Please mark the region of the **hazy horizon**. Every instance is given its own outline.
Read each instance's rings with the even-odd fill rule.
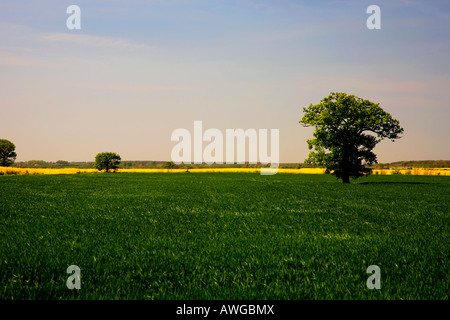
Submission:
[[[309,153],[306,140],[312,137],[313,128],[304,128],[298,122],[302,116],[302,108],[319,102],[331,92],[345,92],[377,103],[399,121],[405,131],[402,138],[394,142],[383,140],[374,150],[380,163],[415,160],[450,160],[448,119],[450,115],[447,93],[450,80],[450,3],[441,1],[365,1],[351,0],[329,1],[186,0],[94,1],[7,1],[0,2],[0,139],[8,139],[16,145],[17,162],[33,160],[83,162],[92,162],[97,153],[107,151],[119,153],[124,161],[170,161],[172,148],[171,133],[178,128],[193,130],[193,121],[202,120],[204,129],[216,128],[224,132],[228,128],[280,129],[280,163],[303,163]],[[366,8],[373,3],[381,7],[381,30],[368,30]],[[81,8],[81,30],[68,30],[66,8],[74,4]]]
[[[163,163],[172,161],[170,159],[162,160],[151,160],[135,159],[121,159],[121,163],[128,162],[156,162]],[[389,163],[399,162],[418,161],[416,162],[427,161],[450,161],[450,160],[446,159],[422,159],[420,160],[401,160],[390,162]],[[61,159],[54,161],[47,161],[40,159],[30,159],[32,160],[16,161],[15,162],[15,163],[22,162],[43,161],[50,163],[55,163],[58,161],[67,161],[62,159]],[[66,162],[73,163],[94,163],[95,159],[91,160],[81,161],[68,161]],[[279,163],[280,165],[285,164],[305,164],[303,160],[298,162],[281,162]],[[232,166],[232,164],[228,164],[225,163],[221,164],[220,165]],[[379,162],[379,164],[384,164],[380,162]],[[205,166],[205,163],[201,164]]]

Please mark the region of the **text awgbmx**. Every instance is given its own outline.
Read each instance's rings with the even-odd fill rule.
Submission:
[[[204,318],[213,313],[221,315],[274,315],[274,305],[270,305],[248,304],[226,304],[222,305],[220,309],[216,309],[209,307],[204,306],[194,307],[188,306],[185,304],[182,306],[177,307],[176,315],[202,315]]]

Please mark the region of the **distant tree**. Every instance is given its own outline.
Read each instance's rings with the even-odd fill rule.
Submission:
[[[315,127],[314,138],[307,140],[308,147],[311,151],[305,163],[314,163],[326,168],[326,172],[341,178],[344,183],[350,183],[349,178],[356,178],[370,174],[371,169],[367,167],[377,163],[377,157],[372,151],[376,144],[385,138],[392,140],[398,139],[403,131],[398,120],[394,119],[377,104],[345,93],[332,93],[316,105],[311,105],[307,108],[303,108],[304,114],[299,122],[307,127],[311,126]]]
[[[127,162],[127,163],[123,165],[127,168],[132,168],[136,165],[132,162]]]
[[[27,162],[27,167],[47,168],[50,167],[50,164],[47,162],[43,160],[31,160]]]
[[[15,151],[15,146],[11,141],[4,139],[0,139],[0,166],[2,166],[6,167],[11,165],[15,160],[17,155]]]
[[[56,166],[59,167],[65,167],[70,166],[70,163],[67,161],[62,160],[58,160],[57,162],[56,160]]]
[[[173,169],[175,167],[175,163],[171,161],[170,162],[166,162],[163,167],[163,168],[168,169]]]
[[[103,153],[98,153],[95,158],[95,160],[94,167],[100,171],[104,169],[105,169],[107,173],[110,169],[116,169],[120,163],[121,159],[121,158],[118,154],[111,152],[101,152]]]

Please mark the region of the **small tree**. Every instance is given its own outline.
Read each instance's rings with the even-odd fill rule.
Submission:
[[[166,162],[163,167],[163,168],[167,169],[171,169],[175,168],[175,163],[172,161],[168,162]]]
[[[2,166],[6,167],[11,165],[15,160],[17,155],[15,151],[15,145],[11,142],[8,140],[4,139],[0,139],[0,166]]]
[[[377,104],[345,93],[332,93],[316,105],[311,105],[307,108],[303,108],[304,114],[299,122],[305,126],[315,126],[314,139],[307,140],[308,148],[312,150],[305,162],[317,164],[326,168],[326,172],[341,178],[344,183],[350,183],[349,177],[356,178],[370,174],[371,169],[366,167],[377,163],[376,155],[372,151],[376,144],[385,138],[392,140],[398,139],[403,131],[398,120],[394,119]]]
[[[95,160],[94,167],[100,171],[104,169],[107,173],[110,169],[116,169],[120,163],[121,159],[121,158],[118,154],[111,152],[104,152],[102,153],[98,153],[95,158]]]

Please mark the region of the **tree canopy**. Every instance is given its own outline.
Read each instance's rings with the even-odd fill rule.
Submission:
[[[17,155],[15,151],[15,146],[11,141],[4,139],[0,139],[0,166],[2,166],[6,167],[11,165],[15,160]]]
[[[385,111],[376,103],[343,93],[332,93],[318,104],[303,108],[304,115],[299,123],[306,127],[311,126],[315,127],[314,138],[307,140],[308,147],[311,151],[305,162],[317,164],[326,168],[326,172],[342,179],[344,183],[349,183],[349,177],[356,178],[370,174],[371,170],[369,166],[377,163],[377,157],[372,151],[378,142],[386,138],[392,140],[398,139],[403,131],[398,121]]]
[[[117,168],[120,163],[121,159],[121,158],[118,154],[111,152],[101,152],[103,153],[98,153],[95,158],[95,160],[94,167],[100,171],[104,169],[107,173],[111,168],[113,170]]]

